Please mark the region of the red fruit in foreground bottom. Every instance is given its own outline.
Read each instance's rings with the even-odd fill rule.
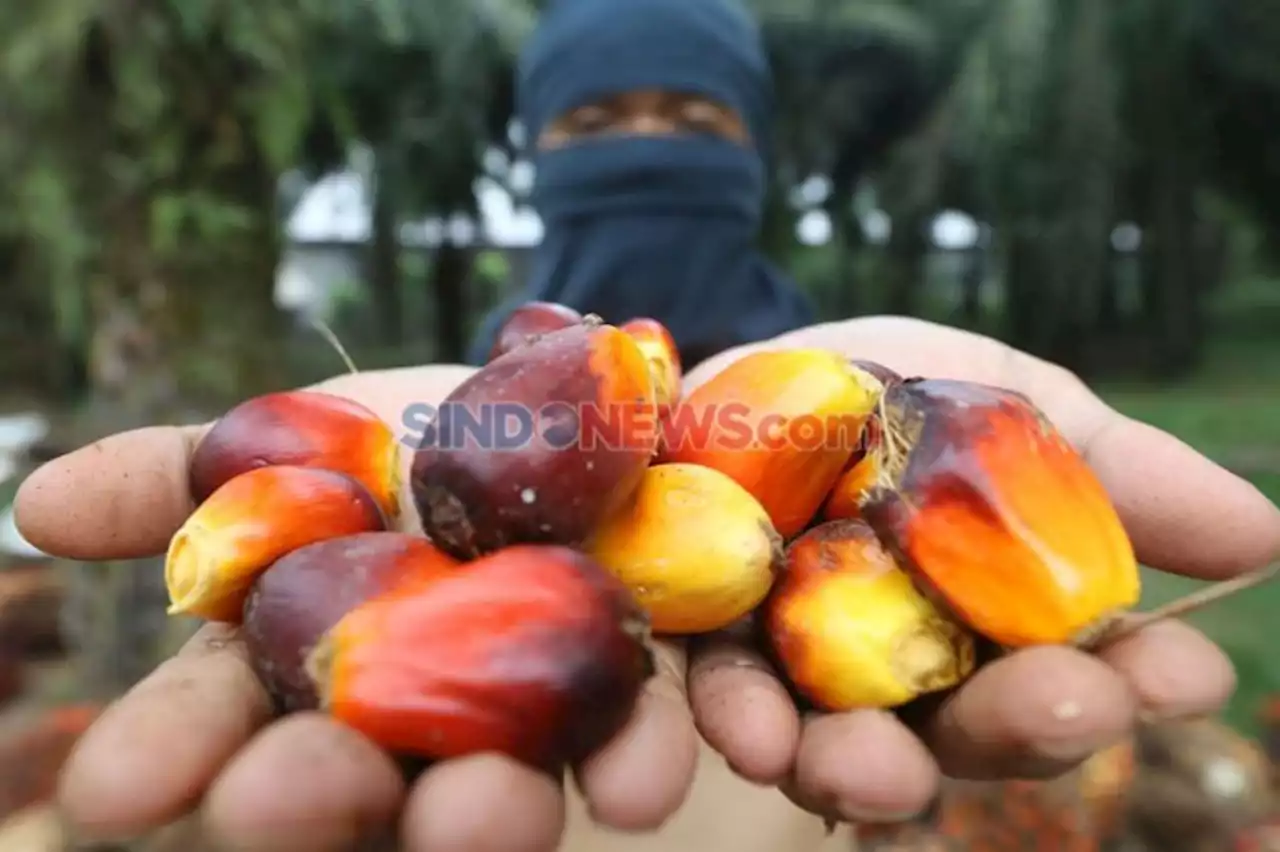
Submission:
[[[647,622],[625,588],[585,555],[557,546],[526,545],[507,548],[452,572],[406,584],[353,610],[330,631],[307,663],[330,714],[392,752],[431,758],[446,758],[487,751],[498,751],[539,767],[581,759],[608,740],[625,723],[653,666],[646,646]]]
[[[314,709],[320,705],[315,685],[304,668],[305,660],[324,635],[349,611],[398,585],[456,569],[460,564],[421,537],[397,532],[369,532],[340,537],[305,546],[278,560],[255,582],[244,609],[243,634],[255,671],[280,708],[287,712]]]

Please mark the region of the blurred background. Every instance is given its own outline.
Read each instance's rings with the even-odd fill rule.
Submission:
[[[311,323],[331,326],[361,369],[459,359],[483,313],[518,286],[542,226],[525,202],[533,177],[520,127],[511,120],[513,62],[540,9],[534,0],[280,0],[271,4],[218,0],[49,0],[0,6],[0,591],[0,695],[22,708],[104,700],[146,672],[173,641],[158,565],[59,565],[20,540],[7,505],[31,466],[121,427],[212,416],[236,399],[341,373],[344,364]],[[825,319],[891,311],[979,330],[1081,372],[1119,409],[1173,432],[1280,500],[1280,151],[1270,136],[1280,125],[1280,6],[1260,0],[756,0],[779,90],[774,176],[764,247],[810,291]],[[1241,732],[1260,734],[1258,709],[1280,686],[1280,654],[1268,629],[1280,592],[1264,589],[1195,617],[1232,654],[1242,679],[1227,721]],[[1194,584],[1152,576],[1148,603],[1171,598]],[[45,793],[0,791],[0,817]],[[49,722],[59,731],[80,725],[75,714]]]

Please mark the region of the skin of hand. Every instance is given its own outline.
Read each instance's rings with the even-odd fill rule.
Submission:
[[[626,730],[573,775],[596,822],[628,831],[656,830],[683,803],[695,771],[698,732],[748,781],[778,786],[805,808],[847,821],[898,820],[929,805],[942,774],[973,778],[1055,775],[1130,733],[1136,719],[1194,716],[1218,710],[1234,688],[1234,672],[1224,653],[1186,624],[1162,622],[1128,638],[1097,657],[1057,646],[1022,650],[985,668],[911,729],[887,712],[866,711],[802,718],[761,654],[728,634],[662,647],[662,664]],[[355,850],[372,833],[398,832],[403,850],[544,852],[555,849],[563,828],[564,800],[560,783],[499,756],[480,756],[438,764],[408,788],[388,758],[367,741],[319,715],[306,713],[275,721],[233,631],[212,624],[109,709],[81,741],[64,773],[59,805],[76,830],[90,839],[134,836],[199,808],[209,832],[231,850]],[[988,339],[913,319],[878,317],[812,327],[750,348],[816,346],[883,363],[904,374],[962,378],[1013,388],[1030,395],[1086,456],[1111,493],[1144,564],[1204,580],[1230,577],[1280,556],[1280,512],[1258,491],[1169,435],[1118,414],[1068,372]],[[159,553],[191,508],[185,466],[204,427],[151,427],[113,436],[52,462],[28,478],[18,495],[17,518],[24,536],[45,551],[77,560],[122,559]],[[361,401],[395,424],[408,403],[440,400],[472,371],[467,367],[437,366],[340,377],[322,387]],[[749,350],[739,349],[714,358],[688,377],[694,385]]]

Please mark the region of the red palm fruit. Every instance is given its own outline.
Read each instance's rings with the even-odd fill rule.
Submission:
[[[500,329],[487,359],[492,361],[513,350],[523,346],[542,335],[583,322],[584,318],[580,313],[572,308],[552,302],[530,301],[516,308]]]
[[[190,462],[190,489],[195,502],[201,503],[232,478],[253,469],[275,465],[321,468],[344,473],[361,483],[377,500],[390,519],[397,515],[401,471],[398,441],[389,426],[363,405],[335,395],[315,391],[297,390],[267,394],[245,401],[226,413],[199,442]]]
[[[407,583],[352,610],[326,635],[308,661],[327,712],[393,753],[437,759],[490,751],[503,753],[541,768],[581,759],[612,737],[625,723],[652,668],[645,617],[625,588],[585,555],[559,546],[525,545],[508,548],[471,563],[462,569]]]
[[[681,395],[682,367],[677,347],[668,329],[657,320],[648,318],[637,318],[619,327],[636,341],[648,362],[655,389],[655,394],[659,416],[665,416],[679,400]]]
[[[528,543],[578,544],[636,490],[658,444],[653,389],[646,360],[632,337],[614,327],[590,321],[549,333],[485,366],[448,396],[414,459],[410,482],[425,531],[442,548],[460,558],[472,558],[511,544]],[[482,428],[485,421],[521,430],[504,444],[493,431]],[[483,424],[479,435],[468,434],[470,422]]]
[[[29,712],[10,717],[0,738],[0,820],[25,808],[51,801],[55,795],[62,767],[80,737],[100,714],[101,708],[95,705],[67,705],[33,713]]]
[[[231,479],[198,507],[172,538],[166,557],[165,578],[171,601],[169,612],[234,623],[240,622],[246,597],[255,579],[284,554],[314,542],[354,533],[385,529],[385,520],[376,501],[363,486],[348,476],[323,469],[283,466],[257,468]]]
[[[953,380],[911,380],[890,386],[884,395],[881,416],[885,436],[874,456],[881,475],[862,504],[862,515],[920,582],[974,630],[1008,647],[1092,641],[1138,600],[1141,580],[1133,549],[1107,492],[1084,460],[1024,395],[1006,390]]]
[[[867,419],[873,412],[883,388],[880,382],[839,355],[821,349],[763,350],[740,358],[687,394],[664,421],[662,461],[695,464],[716,469],[732,478],[763,504],[779,534],[786,540],[798,534],[813,520],[858,446]]]
[[[319,698],[303,663],[326,631],[332,628],[348,611],[402,583],[417,582],[458,568],[461,564],[418,536],[395,532],[367,532],[324,540],[299,548],[279,559],[256,580],[245,605],[242,631],[256,672],[281,709],[288,712],[318,708]]]

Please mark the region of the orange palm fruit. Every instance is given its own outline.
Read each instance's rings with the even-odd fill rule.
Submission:
[[[434,542],[458,558],[472,558],[514,543],[577,544],[634,492],[658,445],[654,392],[647,361],[632,337],[615,327],[590,321],[548,333],[486,365],[449,395],[414,458],[410,484],[426,532]],[[509,432],[485,431],[484,423],[502,425]]]
[[[862,514],[885,542],[891,545],[904,567],[972,629],[1007,647],[1088,642],[1139,601],[1140,579],[1133,548],[1106,491],[1084,460],[1024,395],[1006,390],[953,380],[918,380],[892,385],[884,396],[882,415],[884,438],[876,455],[881,478],[863,502]]]
[[[815,516],[860,443],[865,422],[874,410],[883,387],[875,377],[834,353],[819,349],[759,351],[741,358],[690,392],[665,420],[660,457],[663,461],[697,464],[720,470],[748,490],[766,509],[778,533],[788,540],[803,530]]]
[[[647,613],[655,633],[696,634],[724,628],[751,612],[766,597],[782,559],[782,541],[759,502],[728,476],[709,468],[687,464],[664,464],[649,468],[635,493],[624,507],[604,522],[586,542],[583,549],[626,585]]]
[[[264,394],[241,403],[220,418],[198,444],[189,464],[190,493],[198,504],[235,476],[263,466],[280,465],[322,468],[349,475],[363,485],[373,495],[390,518],[397,514],[401,474],[399,444],[390,427],[369,409],[353,401],[327,393],[301,390]]]
[[[255,671],[282,711],[316,710],[320,702],[314,685],[303,664],[325,633],[353,608],[404,583],[417,582],[458,568],[463,564],[444,553],[421,536],[389,531],[354,534],[320,541],[299,548],[277,560],[254,583],[244,607],[242,633]]]
[[[868,420],[863,432],[860,446],[855,451],[827,498],[822,514],[825,520],[856,519],[861,517],[861,505],[867,493],[878,481],[877,453],[882,438],[879,418],[873,415]]]
[[[328,538],[385,528],[386,522],[376,500],[355,480],[343,474],[316,468],[275,466],[253,469],[228,481],[197,508],[171,539],[165,562],[165,579],[171,601],[169,612],[235,623],[241,620],[244,601],[254,580],[276,560],[299,547]]]
[[[786,565],[764,607],[765,627],[776,655],[789,679],[806,698],[827,711],[897,707],[923,695],[956,686],[974,670],[975,647],[972,635],[928,601],[882,547],[870,527],[859,520],[825,522],[800,536],[787,548]]]
[[[873,414],[868,420],[859,444],[827,499],[822,515],[825,520],[854,519],[860,517],[861,511],[860,506],[866,492],[877,480],[876,454],[882,437],[881,425],[878,417]],[[885,387],[903,381],[903,377],[889,368],[876,362],[854,359],[849,362],[857,368],[871,374]]]
[[[440,760],[480,752],[499,752],[544,768],[583,758],[616,733],[631,714],[643,683],[653,671],[644,615],[624,587],[587,556],[567,548],[542,544],[510,547],[468,564],[465,568],[400,585],[352,610],[327,633],[307,662],[319,689],[325,710],[392,753]]]
[[[659,416],[665,415],[679,401],[683,374],[681,362],[677,347],[668,329],[659,321],[648,318],[637,318],[619,327],[632,336],[647,359],[653,380]]]
[[[556,303],[540,301],[530,301],[516,308],[501,326],[487,360],[492,361],[512,350],[519,348],[547,333],[581,323],[585,318],[575,309]]]

